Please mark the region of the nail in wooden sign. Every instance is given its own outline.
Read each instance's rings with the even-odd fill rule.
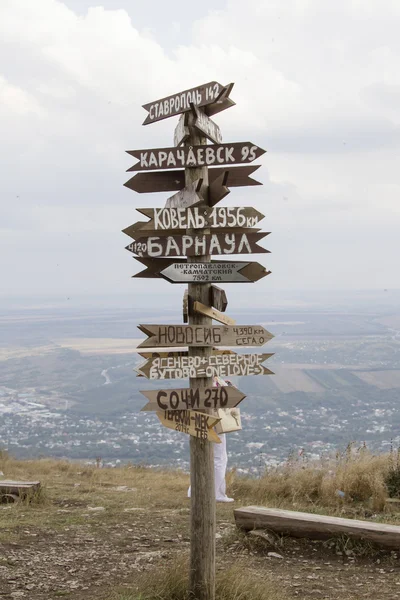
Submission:
[[[183,148],[168,148],[126,151],[140,162],[130,168],[127,172],[136,171],[144,171],[165,169],[188,168],[206,166],[212,166],[250,163],[266,152],[266,151],[250,142],[228,144],[187,146]]]
[[[270,358],[273,354],[269,353],[255,354],[238,354],[234,352],[230,354],[213,354],[209,357],[190,356],[188,354],[177,353],[170,356],[161,355],[149,358],[145,362],[135,369],[139,374],[149,379],[155,380],[168,379],[185,379],[191,377],[196,378],[217,376],[222,377],[267,375],[274,374],[261,363]]]
[[[141,237],[127,246],[126,249],[139,256],[156,258],[160,257],[220,255],[263,253],[270,252],[257,243],[269,233],[267,232],[260,233],[221,233],[194,235],[185,234],[176,236],[155,236]]]
[[[137,211],[145,216],[151,219],[147,222],[138,222],[123,230],[124,233],[131,232],[135,232],[134,240],[139,232],[177,231],[191,229],[198,229],[209,228],[213,229],[226,228],[251,228],[256,226],[264,217],[264,215],[252,207],[221,207],[194,206],[187,208],[182,207],[172,208],[138,208]]]
[[[159,274],[172,283],[212,283],[216,282],[227,283],[245,283],[254,282],[272,273],[266,270],[263,266],[256,262],[238,262],[222,261],[206,263],[189,263],[176,261],[160,271]],[[139,275],[143,277],[148,275]]]
[[[194,124],[194,126],[210,140],[216,144],[221,144],[222,140],[222,135],[219,126],[213,121],[203,112],[199,110],[195,105],[194,107],[194,111],[196,118]]]
[[[180,190],[185,187],[185,179],[184,170],[171,170],[166,171],[142,172],[138,173],[125,183],[124,186],[139,193],[148,193]],[[241,165],[243,166],[229,168],[229,186],[234,187],[263,185],[249,176],[261,166],[259,165]],[[209,176],[210,188],[215,179],[216,179],[225,173],[226,169],[223,167],[215,167],[209,169]]]
[[[235,407],[247,396],[234,387],[226,386],[221,387],[172,389],[140,391],[149,401],[141,410],[146,411],[185,410],[191,410],[231,408]]]
[[[170,411],[165,411],[156,413],[160,421],[164,426],[174,430],[188,434],[194,437],[216,443],[221,443],[220,439],[213,429],[220,420],[207,414],[199,412],[187,410],[176,410]]]
[[[263,327],[254,325],[226,326],[178,325],[164,325],[141,324],[137,328],[149,337],[136,347],[140,348],[194,346],[262,346],[275,337]]]
[[[232,101],[221,106],[223,102],[229,94],[234,84],[229,84],[229,86],[223,86],[217,82],[213,81],[206,84],[192,88],[147,104],[142,106],[149,113],[143,123],[143,125],[159,121],[164,119],[191,110],[191,105],[200,106],[204,106],[216,104],[213,114],[234,105]],[[218,107],[218,100],[222,101]]]

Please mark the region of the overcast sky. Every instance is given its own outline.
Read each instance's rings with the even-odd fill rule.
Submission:
[[[146,114],[140,105],[211,80],[236,83],[231,96],[238,105],[214,117],[221,128],[224,141],[251,141],[266,149],[257,177],[265,186],[233,189],[223,205],[252,205],[267,215],[262,227],[272,233],[263,243],[273,253],[253,257],[274,272],[258,284],[226,287],[237,306],[256,293],[260,303],[276,290],[392,289],[400,287],[400,155],[400,2],[396,0],[207,0],[196,3],[178,0],[145,2],[126,0],[0,0],[0,21],[1,237],[0,242],[1,296],[136,294],[168,299],[182,295],[183,287],[156,280],[133,280],[129,277],[140,268],[124,247],[130,240],[119,231],[141,218],[134,208],[163,206],[169,194],[139,195],[123,187],[133,160],[123,151],[171,145],[177,117],[142,127]]]

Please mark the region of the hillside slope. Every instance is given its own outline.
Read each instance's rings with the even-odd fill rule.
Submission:
[[[49,460],[17,461],[0,452],[0,469],[8,479],[40,479],[44,486],[44,495],[31,504],[0,504],[0,596],[5,599],[24,598],[34,600],[64,597],[71,599],[135,600],[144,576],[153,576],[183,560],[189,549],[189,502],[186,497],[188,476],[179,472],[158,471],[135,467],[104,469]],[[346,540],[329,543],[280,540],[271,548],[238,532],[234,527],[232,505],[218,505],[217,561],[220,573],[232,565],[250,580],[258,580],[265,589],[265,597],[271,600],[323,598],[328,599],[353,600],[367,598],[378,600],[400,598],[399,559],[395,553],[383,553],[361,544],[352,545]],[[318,499],[307,497],[303,490],[313,482],[303,469],[283,489],[277,486],[276,472],[270,482],[270,500],[266,500],[268,480],[237,480],[231,473],[229,486],[237,501],[235,505],[258,503],[263,494],[264,504],[328,512],[350,516],[372,517],[373,512],[361,503],[344,506],[335,501],[329,506],[318,506]],[[399,523],[398,515],[374,511],[374,518]],[[287,490],[298,489],[298,501],[294,502]],[[267,556],[271,549],[284,558]],[[305,482],[302,493],[299,484],[301,476]]]

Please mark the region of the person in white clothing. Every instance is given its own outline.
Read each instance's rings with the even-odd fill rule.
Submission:
[[[235,500],[226,495],[226,483],[225,479],[228,459],[226,447],[226,434],[217,434],[221,440],[221,443],[214,443],[214,465],[215,487],[216,502],[232,502]],[[230,381],[215,377],[214,380],[214,385],[218,386],[223,385],[232,385]],[[188,493],[189,499],[191,495],[191,489],[189,486]]]

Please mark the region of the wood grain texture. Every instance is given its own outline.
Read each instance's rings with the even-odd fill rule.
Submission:
[[[138,173],[126,182],[124,186],[139,193],[145,193],[164,192],[180,190],[185,186],[185,170],[172,170],[170,171],[164,171],[146,172]],[[245,166],[229,167],[228,184],[231,187],[263,185],[249,176],[261,166],[259,165],[243,165]],[[226,168],[222,167],[216,167],[209,169],[202,167],[199,171],[205,169],[209,171],[209,179],[210,183],[225,173]],[[196,171],[196,169],[186,169],[192,171]]]
[[[242,347],[251,346],[262,346],[275,337],[263,327],[256,325],[237,325],[233,326],[219,325],[210,325],[211,318],[203,316],[202,314],[194,312],[192,316],[197,316],[197,321],[207,318],[207,324],[191,324],[191,320],[189,320],[189,325],[153,324],[139,324],[137,328],[149,337],[137,346],[139,348],[176,347],[185,346],[202,348],[216,346],[238,346]]]
[[[191,521],[190,534],[190,556],[189,595],[197,600],[215,600],[215,558],[216,514],[214,468],[214,453],[213,444],[201,439],[190,437],[190,468],[191,500],[190,517]],[[204,184],[200,192],[205,206],[208,205],[209,174],[210,170],[206,167],[185,169],[185,186],[202,177]],[[193,302],[198,301],[207,304],[210,297],[210,283],[200,284],[188,284],[188,293]],[[194,126],[194,115],[190,112],[189,119],[190,137],[184,144],[199,145],[206,145],[206,138],[199,135]],[[211,319],[189,309],[189,325],[211,326]],[[212,377],[189,377],[189,388],[212,388]],[[203,346],[198,348],[189,347],[188,356],[208,359],[212,354],[212,347]],[[210,254],[202,257],[188,257],[187,262],[210,261]],[[204,229],[204,234],[210,231]]]
[[[178,147],[171,147],[148,149],[143,149],[127,151],[127,153],[140,161],[127,170],[127,172],[146,171],[151,171],[163,169],[174,169],[179,168],[208,166],[208,167],[224,165],[244,164],[252,162],[265,153],[266,151],[251,142],[236,142],[223,144],[217,143],[212,145],[186,146],[182,149]],[[212,123],[212,122],[207,116],[203,117]],[[176,141],[180,141],[178,136]],[[185,129],[189,132],[188,128]]]
[[[188,229],[199,229],[208,227],[212,230],[234,231],[247,230],[256,226],[265,216],[253,207],[214,207],[194,206],[189,202],[190,206],[179,206],[167,208],[136,208],[138,212],[151,219],[147,222],[139,221],[121,231],[136,240],[141,233],[153,232],[169,234],[180,232],[184,232]],[[190,192],[195,193],[195,205],[201,200],[194,190]],[[188,193],[186,188],[177,194]]]
[[[0,497],[10,495],[22,498],[30,494],[33,494],[39,491],[41,484],[39,481],[29,481],[31,482],[24,481],[4,480],[0,480]]]
[[[167,379],[178,379],[212,377],[218,376],[223,378],[227,377],[242,376],[269,375],[274,373],[261,364],[274,355],[270,353],[254,354],[238,354],[234,352],[228,355],[224,351],[219,353],[214,350],[210,357],[191,356],[182,352],[172,353],[163,353],[153,356],[149,356],[150,353],[140,353],[144,356],[148,356],[146,361],[134,369],[145,378],[158,380]]]
[[[194,311],[199,312],[204,315],[210,317],[214,320],[226,325],[235,325],[236,321],[214,308],[205,305],[200,302],[196,301],[194,303]]]
[[[190,410],[166,410],[157,412],[157,416],[162,424],[169,429],[188,434],[196,439],[200,439],[204,442],[222,443],[220,439],[213,429],[219,423],[220,419],[204,413]]]
[[[229,408],[237,406],[246,396],[236,388],[232,386],[220,386],[222,387],[200,388],[186,388],[172,389],[168,388],[156,390],[139,391],[147,398],[148,402],[141,410],[145,411],[176,410],[189,410]]]
[[[222,261],[200,262],[193,265],[185,262],[180,259],[176,259],[160,271],[159,275],[163,277],[172,283],[210,282],[233,283],[252,283],[270,274],[261,264],[254,262],[244,262]]]
[[[290,535],[294,537],[307,537],[313,539],[327,539],[337,536],[345,535],[357,539],[364,539],[390,549],[400,549],[400,527],[378,523],[291,511],[276,509],[272,509],[256,506],[234,509],[236,525],[243,530],[266,529],[281,534]]]
[[[210,113],[214,114],[231,106],[232,104],[226,102],[234,84],[230,84],[224,86],[214,80],[205,84],[188,89],[146,104],[142,105],[145,110],[149,113],[143,123],[145,125],[171,117],[190,110],[192,104],[199,106],[211,106],[215,105],[214,108],[210,108]]]
[[[143,257],[157,258],[162,257],[202,256],[206,253],[212,255],[226,256],[227,255],[241,255],[258,253],[269,253],[269,251],[263,247],[258,245],[258,242],[268,235],[270,232],[233,232],[210,233],[206,234],[202,233],[174,235],[159,235],[157,231],[155,235],[142,235],[126,246],[126,250]]]
[[[228,302],[225,290],[222,289],[215,285],[211,285],[210,292],[210,297],[209,302],[211,307],[212,306],[221,312],[225,312],[228,306]]]

